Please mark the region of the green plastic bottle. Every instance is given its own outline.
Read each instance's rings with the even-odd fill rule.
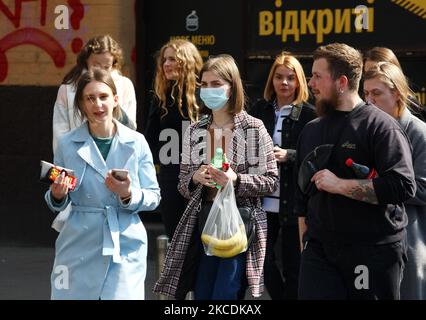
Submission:
[[[219,170],[222,170],[222,165],[224,161],[224,158],[223,149],[219,147],[217,149],[216,147],[215,153],[212,159],[211,160],[211,165],[215,168]],[[217,185],[216,186],[216,188],[220,190],[221,186]],[[213,182],[213,184],[216,184],[216,183]]]

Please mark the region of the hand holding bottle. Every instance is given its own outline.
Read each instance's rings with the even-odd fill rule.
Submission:
[[[217,169],[210,165],[209,168],[209,172],[216,186],[216,188],[220,189],[221,187],[225,186],[229,179],[235,184],[235,183],[237,179],[237,175],[230,166],[226,172],[225,172],[221,170]]]
[[[201,184],[206,186],[209,187],[213,188],[216,186],[212,185],[212,178],[209,172],[209,166],[207,165],[201,165],[199,169],[195,172],[192,178],[193,183],[197,185],[197,184]]]
[[[214,184],[219,190],[223,185],[224,187],[230,178],[234,183],[237,179],[237,176],[230,166],[225,154],[223,152],[222,148],[217,148],[214,156],[213,157],[209,166],[209,172],[211,175]]]

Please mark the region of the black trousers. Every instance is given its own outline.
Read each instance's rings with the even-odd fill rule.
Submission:
[[[404,266],[407,260],[407,250],[406,239],[394,243],[381,245],[347,245],[339,243],[331,244],[325,244],[315,240],[305,241],[305,247],[301,257],[301,262],[299,284],[299,299],[307,299],[322,300],[329,299],[338,300],[345,299],[368,300],[400,300],[400,287]]]
[[[267,243],[264,270],[264,277],[265,285],[272,300],[293,300],[297,299],[298,291],[298,284],[300,261],[300,251],[298,225],[280,225],[279,217],[279,213],[273,213],[267,212],[267,224],[268,228],[267,235]],[[276,247],[280,233],[281,230],[281,245],[278,249],[279,251],[281,268],[280,269],[277,257],[275,253]]]

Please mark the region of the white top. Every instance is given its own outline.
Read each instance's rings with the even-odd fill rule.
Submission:
[[[272,138],[274,145],[281,146],[282,142],[282,128],[283,118],[284,118],[290,115],[292,109],[292,105],[286,105],[275,111],[275,120],[274,133]],[[280,183],[275,192],[263,198],[263,209],[268,212],[272,212],[277,213],[279,212],[280,198]]]
[[[53,153],[55,154],[59,138],[64,134],[81,125],[82,124],[82,120],[74,115],[74,103],[76,88],[71,84],[62,84],[59,89],[53,112]],[[128,78],[119,74],[118,70],[113,70],[111,75],[115,83],[119,100],[119,104],[126,113],[134,128],[136,128],[136,97],[134,87],[132,81]]]

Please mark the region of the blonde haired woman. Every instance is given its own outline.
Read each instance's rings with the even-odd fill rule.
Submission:
[[[196,97],[196,91],[199,84],[199,73],[202,67],[203,61],[196,47],[190,41],[177,39],[168,41],[161,49],[158,56],[154,84],[154,95],[145,134],[154,156],[154,162],[160,165],[159,180],[163,199],[160,205],[161,214],[167,236],[171,239],[181,216],[185,208],[185,201],[177,192],[180,159],[183,131],[189,123],[197,120],[199,108]]]
[[[297,218],[293,212],[293,202],[295,189],[294,168],[297,141],[300,133],[306,124],[316,117],[313,106],[307,103],[309,93],[305,76],[303,69],[299,61],[289,53],[283,51],[276,58],[271,68],[264,90],[264,98],[256,103],[251,109],[250,114],[262,120],[275,145],[274,150],[276,160],[279,164],[280,186],[273,194],[267,195],[263,198],[263,207],[267,214],[268,229],[265,265],[265,283],[272,300],[289,299],[297,299],[298,281],[298,273],[300,261],[299,236]],[[281,230],[281,246],[280,251],[282,272],[278,267],[275,255],[275,248]]]
[[[393,64],[399,68],[403,72],[401,65],[397,57],[394,52],[390,49],[385,47],[374,47],[366,52],[363,57],[364,61],[364,73],[374,67],[381,62],[385,62]],[[409,90],[408,94],[408,98],[407,105],[410,109],[411,113],[420,119],[426,122],[426,107],[421,104],[413,91]],[[407,79],[409,87],[419,87],[412,83]],[[420,88],[417,89],[420,90]]]
[[[407,235],[408,243],[408,261],[405,266],[404,275],[401,285],[401,299],[420,300],[426,300],[426,279],[424,275],[426,271],[426,167],[426,124],[413,115],[407,107],[409,103],[409,99],[412,95],[405,77],[400,68],[391,63],[379,62],[365,73],[364,90],[366,100],[373,104],[396,119],[409,138],[413,149],[412,154],[417,189],[415,197],[404,203],[408,217]]]

